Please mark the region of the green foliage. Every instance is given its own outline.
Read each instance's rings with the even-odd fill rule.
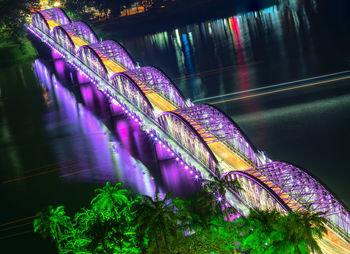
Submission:
[[[38,218],[34,222],[34,232],[40,232],[44,237],[51,235],[52,239],[56,242],[60,253],[141,253],[137,245],[135,227],[132,222],[135,220],[135,212],[132,211],[133,204],[137,199],[132,198],[129,191],[121,188],[121,184],[119,183],[113,186],[108,181],[105,186],[96,190],[97,195],[91,200],[91,208],[83,208],[81,212],[76,213],[73,220],[66,216],[64,212],[64,208],[61,205],[54,210],[51,206],[38,214]]]
[[[28,59],[35,59],[36,51],[29,41],[25,38],[26,34],[24,23],[30,19],[31,15],[30,9],[38,7],[38,0],[0,0],[0,65],[8,65],[13,63],[22,61]]]
[[[185,206],[185,202],[178,198],[171,199],[171,193],[167,193],[162,200],[158,192],[156,194],[155,200],[148,196],[142,196],[142,201],[136,205],[136,224],[138,240],[142,245],[142,249],[150,248],[153,252],[160,253],[169,252],[170,250],[169,245],[170,239],[175,238],[187,228],[190,220],[190,215]]]
[[[235,220],[233,223],[235,230],[235,237],[243,251],[248,251],[253,254],[264,253],[269,254],[278,253],[293,254],[306,253],[313,253],[317,250],[317,253],[322,253],[316,241],[317,238],[322,238],[323,233],[326,233],[326,229],[324,225],[325,220],[320,213],[306,212],[290,212],[286,217],[275,211],[262,211],[255,209],[253,209],[248,217]]]
[[[24,23],[29,19],[31,14],[30,9],[38,7],[39,1],[37,0],[0,0],[0,26],[2,31],[0,34],[0,43],[6,40],[16,40],[20,39],[24,37],[25,33]]]
[[[72,233],[73,227],[70,217],[66,216],[63,206],[59,206],[55,208],[50,206],[37,214],[37,218],[33,221],[34,232],[38,232],[44,237],[51,236],[53,240],[57,243],[58,249],[61,250],[66,241],[68,241],[71,236],[71,231]]]
[[[84,208],[76,214],[73,219],[67,216],[62,205],[55,208],[50,206],[37,214],[38,217],[34,220],[34,231],[39,233],[46,237],[50,236],[52,240],[56,242],[59,253],[129,253],[133,254],[142,253],[231,253],[237,250],[251,253],[268,254],[282,253],[287,254],[322,253],[316,241],[317,238],[321,238],[326,231],[324,224],[325,220],[319,213],[307,212],[290,212],[286,217],[275,211],[261,211],[254,208],[247,217],[242,217],[230,222],[225,218],[227,214],[223,215],[221,204],[217,202],[216,193],[205,189],[189,201],[173,198],[169,192],[162,199],[158,191],[154,198],[147,196],[132,196],[128,190],[121,188],[120,182],[112,186],[108,181],[105,186],[96,190],[96,196],[92,199],[90,208]]]
[[[233,208],[235,207],[226,206],[227,201],[226,198],[226,190],[229,188],[233,191],[237,193],[243,190],[240,184],[236,179],[232,181],[226,181],[222,176],[218,175],[219,176],[213,176],[213,180],[206,179],[203,183],[203,190],[209,194],[214,195],[215,199],[211,199],[213,203],[213,207],[219,205],[221,209],[223,217],[224,216],[226,216],[226,219],[229,220],[229,214],[236,213],[237,211]]]

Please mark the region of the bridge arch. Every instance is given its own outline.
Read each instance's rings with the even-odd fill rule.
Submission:
[[[262,181],[257,178],[246,172],[240,171],[231,171],[221,176],[228,182],[235,180],[237,180],[241,186],[243,190],[239,190],[236,194],[250,207],[254,207],[258,208],[262,210],[276,210],[284,214],[291,210],[279,196],[268,186]]]
[[[107,59],[107,60],[111,60],[116,62],[124,67],[125,70],[133,70],[135,69],[135,65],[130,55],[125,48],[118,43],[112,40],[108,40],[100,42],[91,44],[89,46],[102,57],[102,60]]]
[[[93,45],[91,44],[89,45],[81,46],[77,52],[77,55],[80,60],[84,63],[92,70],[100,76],[105,79],[108,80],[108,73],[107,69],[102,60],[100,56],[90,45]]]
[[[75,54],[78,48],[81,46],[93,43],[97,43],[98,39],[92,29],[83,22],[79,22],[75,22],[55,27],[53,30],[52,35],[55,40],[59,44],[64,47],[68,45],[70,46],[67,49],[70,53]],[[72,45],[73,43],[73,51],[72,49]]]
[[[188,121],[193,123],[193,125],[206,143],[210,146],[210,144],[217,142],[223,143],[236,154],[238,154],[247,165],[251,165],[251,167],[263,165],[263,163],[259,156],[259,154],[255,148],[233,120],[220,110],[211,105],[205,104],[197,105],[176,110],[174,111],[184,117]]]
[[[295,211],[308,209],[317,212],[325,212],[325,217],[332,226],[339,229],[346,234],[347,237],[350,237],[350,216],[349,209],[318,179],[305,170],[298,167],[292,164],[285,162],[274,161],[257,168],[245,171],[248,173],[253,174],[257,178],[261,179],[265,182],[273,182],[273,183],[285,197],[282,197],[291,210]]]
[[[62,9],[58,8],[53,8],[49,9],[38,11],[32,14],[32,25],[50,36],[50,32],[54,27],[71,23],[71,21],[64,11]]]
[[[72,54],[75,54],[75,45],[67,31],[62,27],[60,26],[58,26],[54,28],[52,34],[52,38],[61,46],[65,49]]]
[[[171,111],[169,112],[165,112],[159,115],[157,119],[162,128],[173,136],[182,145],[189,151],[195,155],[202,163],[214,173],[217,174],[217,167],[218,163],[216,158],[204,140],[187,120],[175,111]]]
[[[128,74],[150,88],[154,91],[160,94],[173,104],[177,108],[182,108],[187,107],[185,99],[181,92],[167,76],[162,71],[155,67],[151,66],[143,66],[145,67],[138,68],[128,72]]]
[[[153,106],[143,92],[139,87],[129,76],[124,73],[117,73],[113,75],[110,79],[114,88],[121,94],[129,100],[129,101],[140,109],[150,117],[155,120],[155,116],[153,110]]]

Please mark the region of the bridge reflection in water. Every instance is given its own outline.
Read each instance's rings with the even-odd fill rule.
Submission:
[[[55,108],[54,113],[45,118],[48,123],[49,133],[55,133],[59,127],[52,118],[59,118],[64,119],[64,123],[77,129],[68,131],[80,137],[71,144],[62,143],[60,139],[54,143],[59,161],[65,162],[71,159],[71,153],[74,153],[81,166],[74,169],[61,170],[59,177],[68,181],[93,182],[120,181],[137,193],[153,196],[158,186],[161,194],[172,189],[175,195],[185,197],[199,190],[201,184],[188,172],[178,170],[179,164],[171,153],[169,153],[148,137],[138,124],[122,114],[121,110],[108,102],[103,94],[97,90],[79,73],[60,60],[53,61],[54,73],[50,69],[50,64],[42,60],[37,59],[33,65],[35,73],[42,87],[46,104],[50,108]],[[82,136],[76,133],[83,132]],[[84,149],[87,145],[90,149]],[[79,82],[72,82],[71,79]]]
[[[328,223],[329,232],[322,244],[323,250],[327,253],[334,251],[341,253],[350,249],[350,217],[348,209],[316,178],[312,176],[306,171],[288,163],[273,161],[256,149],[233,121],[222,112],[213,106],[209,105],[195,105],[183,97],[181,93],[169,78],[161,71],[154,67],[136,67],[127,51],[116,42],[110,41],[99,42],[97,36],[88,26],[81,22],[71,22],[62,10],[55,8],[34,13],[32,25],[27,25],[28,29],[55,50],[73,66],[83,72],[83,77],[91,80],[91,86],[95,86],[104,93],[107,99],[116,107],[113,111],[122,113],[129,117],[135,124],[140,126],[152,139],[158,143],[158,147],[174,155],[175,160],[179,161],[182,167],[198,178],[206,178],[213,174],[225,178],[229,185],[231,179],[238,179],[246,190],[240,193],[228,192],[229,199],[238,209],[241,213],[246,214],[249,207],[258,207],[262,209],[276,209],[284,213],[291,211],[304,211],[308,208],[315,211],[325,212]],[[122,140],[129,135],[130,127],[121,124],[116,127],[124,132]],[[125,147],[130,146],[129,140],[125,140]],[[89,96],[87,92],[84,96]]]

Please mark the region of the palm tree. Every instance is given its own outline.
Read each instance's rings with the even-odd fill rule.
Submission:
[[[248,250],[251,253],[281,253],[290,254],[313,253],[322,253],[317,241],[326,231],[324,224],[326,221],[322,213],[308,211],[296,212],[289,212],[288,215],[284,216],[277,211],[260,210],[255,208],[251,210],[250,214],[246,217],[234,221],[234,225],[236,230],[236,237],[241,246],[244,251]]]
[[[157,252],[160,253],[160,245],[163,243],[169,252],[169,236],[176,236],[182,228],[184,228],[186,223],[189,219],[189,214],[184,205],[184,201],[178,198],[172,199],[169,191],[162,200],[158,192],[158,190],[155,196],[155,200],[148,196],[142,196],[142,202],[137,205],[136,210],[136,225],[139,241],[143,243],[143,239],[149,237],[150,241],[155,240]]]
[[[325,226],[326,220],[323,216],[325,214],[321,212],[304,211],[302,212],[291,212],[280,221],[276,228],[283,236],[283,238],[275,244],[275,248],[277,248],[285,253],[292,253],[296,254],[303,253],[322,253],[322,252],[317,242],[317,239],[321,239],[327,231]]]
[[[33,222],[34,232],[40,232],[44,238],[48,235],[51,235],[52,239],[57,242],[58,249],[61,253],[62,247],[62,242],[70,237],[71,232],[73,231],[73,227],[71,222],[70,217],[65,214],[64,206],[59,206],[55,208],[50,206],[45,209],[37,214],[37,218]]]
[[[227,189],[229,189],[237,193],[243,190],[240,184],[236,178],[232,181],[228,181],[222,176],[218,173],[219,174],[215,176],[214,175],[212,180],[209,179],[205,179],[203,183],[203,189],[208,192],[214,194],[216,197],[215,203],[213,203],[213,207],[214,206],[219,203],[221,206],[221,208],[226,217],[227,221],[229,221],[229,213],[237,212],[235,208],[233,207],[227,207],[226,193]],[[221,204],[223,204],[223,208],[222,206]]]
[[[282,216],[278,211],[274,210],[271,211],[267,210],[260,210],[256,208],[252,209],[247,217],[242,217],[233,221],[234,237],[237,241],[242,251],[248,251],[252,254],[259,253],[281,253],[277,251],[275,252],[268,252],[269,248],[274,245],[275,241],[281,239],[280,233],[275,230],[276,225],[280,223]]]
[[[119,188],[123,184],[118,183],[113,186],[108,181],[103,188],[99,188],[94,191],[99,194],[91,200],[92,209],[96,210],[103,211],[103,217],[107,220],[113,215],[115,221],[117,222],[119,217],[118,212],[128,212],[130,209],[133,203],[129,198],[130,193],[128,190]]]

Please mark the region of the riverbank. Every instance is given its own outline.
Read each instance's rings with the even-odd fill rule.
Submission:
[[[216,19],[223,17],[231,16],[246,12],[258,10],[272,5],[276,3],[276,0],[265,0],[261,1],[251,0],[246,1],[234,0],[222,0],[214,1],[208,0],[201,3],[195,2],[191,4],[186,4],[186,6],[180,4],[176,5],[176,4],[162,8],[158,8],[150,9],[149,11],[129,16],[112,18],[108,20],[92,22],[93,27],[105,32],[113,33],[117,33],[124,37],[127,36],[132,36],[136,34],[145,34],[160,31],[166,29],[170,29],[185,25],[201,22],[205,20]]]
[[[8,66],[25,61],[33,61],[37,55],[37,51],[36,50],[31,43],[26,37],[24,37],[19,39],[15,38],[9,38],[5,40],[0,41],[0,67],[4,67]]]

